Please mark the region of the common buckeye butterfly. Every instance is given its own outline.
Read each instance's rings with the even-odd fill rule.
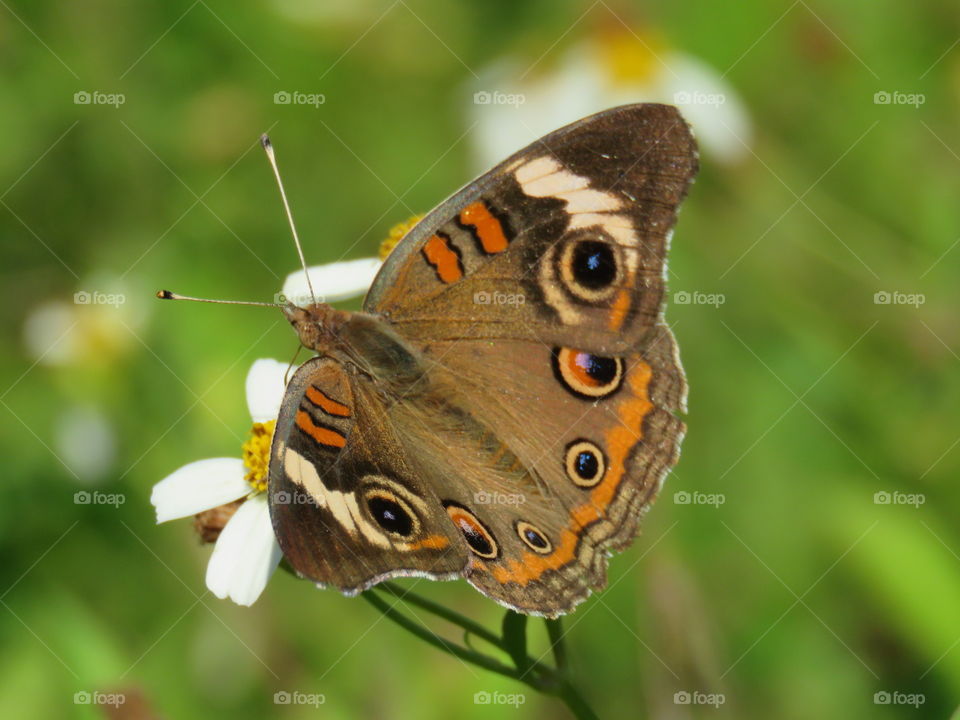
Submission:
[[[321,303],[282,308],[304,345],[317,355],[299,367],[288,384],[272,442],[268,489],[275,534],[288,563],[303,577],[352,595],[392,577],[465,578],[484,595],[519,612],[553,617],[568,612],[605,582],[608,555],[631,544],[640,520],[678,456],[685,425],[674,413],[684,412],[687,388],[673,335],[663,321],[666,256],[679,205],[698,170],[698,155],[690,129],[675,108],[654,103],[617,107],[580,120],[537,140],[449,198],[412,228],[389,255],[365,298],[362,312],[346,312]],[[286,502],[298,493],[310,502]]]

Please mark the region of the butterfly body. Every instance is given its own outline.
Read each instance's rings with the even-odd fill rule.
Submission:
[[[672,334],[662,321],[665,256],[678,205],[696,171],[696,148],[688,128],[673,107],[638,105],[612,109],[546,136],[454,195],[412,229],[387,259],[358,314],[319,305],[285,309],[303,344],[318,354],[297,370],[287,389],[270,452],[270,503],[275,532],[287,559],[300,575],[351,594],[389,577],[419,575],[437,579],[464,577],[492,599],[524,613],[554,616],[567,612],[605,582],[607,556],[633,542],[640,519],[678,455],[684,426],[674,413],[685,410],[686,385]]]

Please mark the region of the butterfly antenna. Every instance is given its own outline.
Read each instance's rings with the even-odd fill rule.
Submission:
[[[177,300],[221,304],[272,307],[286,307],[281,303],[270,303],[250,301],[224,300],[200,298],[182,295],[166,290],[160,290],[155,294],[159,299],[170,300]]]
[[[268,136],[264,133],[259,140],[265,151],[272,168],[279,190],[300,261],[304,272],[313,303],[317,305],[317,300],[307,268],[304,255],[280,174],[273,146]]]

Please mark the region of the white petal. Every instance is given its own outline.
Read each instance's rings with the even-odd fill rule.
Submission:
[[[244,479],[245,472],[242,460],[235,458],[215,458],[197,461],[180,468],[152,487],[151,502],[157,511],[157,523],[190,516],[236,500],[250,492],[250,486]]]
[[[309,276],[318,302],[332,302],[364,295],[369,288],[382,263],[378,258],[364,258],[355,260],[338,262],[308,268]],[[299,306],[305,306],[313,302],[304,272],[300,270],[289,275],[284,283],[280,300],[285,300]]]
[[[275,538],[265,494],[258,494],[243,503],[222,531],[216,543],[207,568],[206,585],[219,598],[223,599],[228,597],[237,604],[249,606],[259,597],[283,556]]]
[[[246,395],[249,411],[254,422],[264,422],[277,419],[285,389],[284,377],[289,367],[289,363],[284,363],[271,359],[258,359],[252,365],[246,379]]]

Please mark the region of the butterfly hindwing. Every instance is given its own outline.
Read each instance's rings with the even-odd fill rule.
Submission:
[[[514,463],[513,478],[486,462],[486,472],[458,472],[456,483],[447,483],[441,493],[456,493],[458,503],[488,530],[499,550],[494,558],[475,553],[466,578],[482,592],[508,606],[527,613],[554,615],[570,610],[606,582],[606,559],[610,551],[628,546],[637,533],[639,520],[677,459],[685,425],[673,413],[684,409],[686,387],[671,332],[657,325],[646,346],[618,358],[618,368],[604,387],[578,387],[576,376],[557,376],[556,361],[569,355],[532,341],[443,341],[425,346],[428,356],[438,358],[433,375],[452,378],[469,401],[471,423],[496,429],[497,454]],[[455,440],[444,441],[454,458],[469,457],[477,451],[455,447]],[[429,431],[444,438],[449,431],[437,424]],[[408,446],[418,441],[403,433],[403,443]]]
[[[299,574],[323,585],[331,585],[351,594],[387,577],[417,574],[439,579],[460,576],[467,558],[461,537],[451,529],[430,486],[410,469],[384,421],[385,416],[376,396],[356,376],[352,377],[340,363],[330,358],[315,358],[302,365],[289,383],[274,435],[270,462],[269,499],[275,534],[286,558]]]

